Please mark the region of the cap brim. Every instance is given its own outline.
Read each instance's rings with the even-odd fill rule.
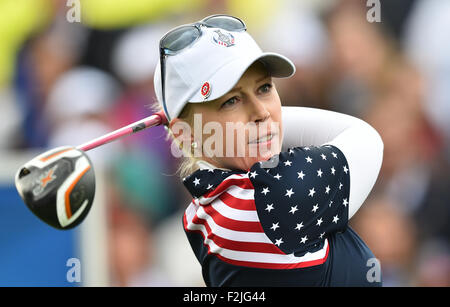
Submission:
[[[288,58],[276,53],[262,53],[256,57],[248,58],[240,58],[225,65],[207,80],[203,82],[208,82],[210,86],[210,94],[207,99],[202,95],[200,87],[196,92],[188,101],[191,103],[201,103],[217,99],[229,92],[238,82],[242,76],[251,65],[257,61],[261,61],[265,66],[271,76],[277,78],[286,78],[292,76],[295,72],[295,66]]]

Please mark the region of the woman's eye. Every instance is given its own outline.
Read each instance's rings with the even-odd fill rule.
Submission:
[[[222,108],[230,107],[237,103],[237,97],[233,97],[229,99],[222,104],[221,107]]]
[[[261,93],[266,93],[270,92],[271,88],[272,88],[272,84],[268,83],[263,85],[262,85],[259,90],[260,90]]]

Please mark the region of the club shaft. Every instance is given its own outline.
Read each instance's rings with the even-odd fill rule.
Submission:
[[[116,130],[107,134],[87,142],[78,146],[76,148],[84,151],[88,151],[95,148],[114,141],[124,137],[146,129],[152,127],[157,126],[163,124],[167,121],[165,116],[162,112],[158,112],[148,117]]]

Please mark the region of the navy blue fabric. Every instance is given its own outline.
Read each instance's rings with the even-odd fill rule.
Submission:
[[[322,248],[324,238],[329,234],[346,228],[348,219],[348,203],[350,187],[348,164],[342,152],[334,146],[295,148],[280,154],[276,167],[266,169],[259,163],[255,164],[250,170],[250,178],[255,188],[255,203],[260,221],[266,234],[274,243],[281,242],[278,247],[287,254],[294,253],[295,256],[301,256],[308,252],[312,252]]]
[[[201,264],[203,277],[206,285],[214,287],[293,287],[301,286],[328,287],[382,287],[382,278],[379,282],[367,280],[367,275],[372,266],[367,262],[375,257],[363,241],[349,226],[344,232],[335,233],[329,236],[330,248],[329,256],[325,263],[320,265],[297,269],[283,270],[252,268],[233,265],[220,260],[212,254],[207,254],[206,248],[194,248],[194,252]],[[203,237],[198,233],[190,233],[188,237],[191,245],[197,247],[203,246]]]

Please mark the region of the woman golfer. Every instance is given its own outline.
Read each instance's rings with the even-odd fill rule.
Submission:
[[[183,225],[191,246],[201,266],[206,286],[381,286],[381,278],[368,278],[368,271],[373,268],[374,256],[367,246],[348,225],[349,220],[361,206],[374,185],[382,163],[383,144],[379,135],[370,125],[359,119],[335,112],[303,107],[283,107],[272,79],[289,77],[295,73],[295,68],[291,61],[279,54],[263,52],[247,32],[245,24],[238,18],[225,15],[213,15],[193,24],[177,27],[166,34],[160,41],[161,59],[155,73],[155,87],[157,98],[168,119],[168,128],[175,142],[187,155],[182,167],[183,182],[193,197],[184,214]]]

